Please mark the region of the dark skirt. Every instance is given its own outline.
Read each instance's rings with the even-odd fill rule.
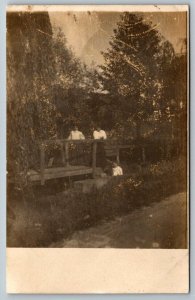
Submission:
[[[97,143],[96,161],[96,165],[97,167],[101,167],[103,170],[106,166],[106,155],[104,146],[105,144],[104,142],[101,142]]]

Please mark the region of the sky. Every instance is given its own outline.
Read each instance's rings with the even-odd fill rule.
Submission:
[[[109,41],[115,27],[117,27],[117,22],[119,21],[121,12],[89,12],[49,12],[50,19],[54,32],[56,27],[60,27],[66,36],[67,44],[78,57],[89,66],[101,64],[104,62],[101,52],[106,50],[109,46]],[[151,20],[153,24],[158,24],[158,29],[165,38],[171,42],[176,52],[180,51],[182,42],[186,37],[186,12],[148,12],[144,14],[144,19]]]

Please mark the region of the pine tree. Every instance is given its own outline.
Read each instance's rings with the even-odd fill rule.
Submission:
[[[157,29],[157,25],[145,21],[142,15],[125,12],[122,16],[117,28],[114,31],[110,44],[110,48],[103,54],[105,59],[105,65],[101,67],[102,69],[101,79],[105,90],[108,91],[108,97],[111,99],[109,104],[112,111],[112,124],[119,127],[131,128],[135,125],[137,138],[140,138],[140,128],[144,121],[148,120],[154,113],[155,109],[162,112],[163,107],[166,108],[166,99],[162,99],[163,90],[168,68],[170,68],[174,59],[174,50],[170,43],[166,41],[160,34]]]

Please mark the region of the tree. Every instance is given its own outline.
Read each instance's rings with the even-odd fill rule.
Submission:
[[[173,48],[170,43],[165,40],[160,34],[157,29],[157,25],[146,22],[142,16],[138,14],[126,13],[122,14],[118,27],[114,31],[110,44],[110,48],[104,53],[105,65],[101,66],[102,71],[100,75],[104,90],[108,92],[109,103],[108,108],[112,110],[111,124],[118,130],[123,130],[123,134],[128,136],[131,128],[135,126],[135,134],[138,139],[141,135],[141,126],[153,116],[156,109],[163,114],[167,105],[167,98],[163,96],[163,91],[168,88],[165,84],[168,70],[172,73],[172,66],[175,56]]]
[[[53,39],[53,52],[55,53],[56,69],[56,76],[53,83],[53,87],[56,110],[57,110],[57,117],[58,133],[61,138],[66,138],[72,125],[76,123],[84,131],[89,134],[90,126],[90,122],[92,122],[90,111],[90,104],[91,96],[93,92],[96,87],[96,82],[95,71],[89,70],[87,69],[86,65],[82,64],[78,58],[76,58],[74,54],[67,46],[66,38],[63,33],[61,29],[57,28],[55,30],[55,35]]]
[[[40,13],[16,13],[8,13],[7,18],[7,133],[8,155],[8,169],[10,176],[18,176],[18,172],[25,171],[32,167],[38,167],[39,148],[38,145],[40,140],[50,138],[54,136],[56,132],[55,116],[56,112],[52,96],[50,92],[51,86],[55,76],[55,63],[52,48],[52,30],[48,14],[44,12]]]
[[[94,90],[94,78],[84,65],[77,59],[71,50],[67,46],[66,39],[61,30],[57,30],[53,33],[48,14],[44,13],[8,13],[7,20],[7,121],[8,167],[9,175],[17,177],[20,172],[27,171],[31,168],[35,169],[39,167],[39,142],[46,139],[66,138],[72,124],[76,123],[87,129],[91,120],[89,112],[90,93]]]

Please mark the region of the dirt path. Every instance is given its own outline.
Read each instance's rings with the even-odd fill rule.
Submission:
[[[135,211],[128,215],[119,217],[112,221],[102,222],[98,225],[85,230],[75,232],[70,239],[64,240],[56,244],[50,246],[53,247],[58,247],[103,248],[186,248],[186,196],[184,192],[167,198],[159,203],[155,203],[149,207],[144,207]]]

